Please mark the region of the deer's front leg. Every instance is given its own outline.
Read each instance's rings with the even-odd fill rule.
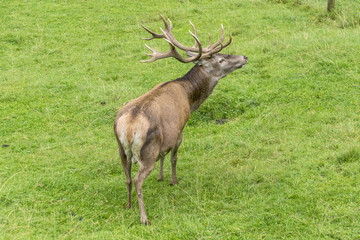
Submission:
[[[171,166],[172,174],[171,185],[176,185],[178,182],[176,175],[176,170],[177,156],[177,152],[180,145],[182,141],[182,135],[183,137],[182,130],[179,134],[176,145],[175,145],[171,151]]]
[[[157,180],[159,181],[163,181],[164,179],[163,170],[163,166],[165,155],[166,154],[161,154],[161,156],[159,156],[160,162],[160,166],[159,175]]]

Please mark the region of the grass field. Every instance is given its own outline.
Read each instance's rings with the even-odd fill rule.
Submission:
[[[0,239],[360,239],[360,51],[360,18],[341,12],[328,15],[325,8],[315,8],[300,1],[231,0],[223,1],[127,1],[7,1],[0,1],[0,147]],[[139,224],[139,211],[134,192],[133,209],[125,210],[126,188],[112,126],[118,109],[128,101],[144,93],[159,83],[180,77],[193,66],[168,59],[144,65],[140,60],[147,58],[143,38],[148,36],[139,23],[156,30],[163,26],[157,13],[171,18],[174,24],[174,33],[183,43],[192,44],[188,18],[197,26],[200,39],[205,43],[208,31],[216,38],[220,36],[220,23],[233,35],[233,42],[223,53],[246,55],[249,59],[247,66],[222,79],[213,94],[191,118],[184,131],[184,140],[179,150],[177,167],[179,184],[173,187],[169,185],[171,172],[169,158],[165,162],[165,182],[157,182],[158,165],[144,183],[144,199],[151,225],[146,227]],[[167,43],[153,41],[149,45],[166,51]],[[354,1],[354,7],[359,7],[360,3]]]

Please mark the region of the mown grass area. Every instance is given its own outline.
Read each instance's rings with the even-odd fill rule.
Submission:
[[[323,12],[289,2],[231,0],[223,1],[0,1],[0,166],[0,236],[4,239],[211,239],[360,239],[360,89],[359,50],[360,28],[358,23],[339,24],[339,18],[327,15],[325,6]],[[165,182],[157,182],[158,166],[146,180],[144,186],[144,199],[151,225],[146,227],[139,224],[139,212],[134,192],[133,209],[125,210],[126,196],[125,178],[120,162],[112,127],[117,110],[128,101],[144,93],[157,84],[183,75],[192,66],[168,59],[148,64],[140,63],[147,51],[141,38],[149,35],[139,26],[140,22],[155,30],[162,26],[158,13],[171,18],[174,24],[174,33],[183,43],[192,44],[188,18],[197,26],[200,39],[205,42],[209,31],[215,38],[220,36],[220,23],[233,35],[233,43],[223,52],[248,56],[249,62],[246,67],[222,79],[213,94],[191,118],[184,132],[184,140],[178,155],[178,185],[171,187],[169,183],[171,174],[169,160],[165,162]],[[167,43],[155,42],[148,43],[155,48],[167,50]]]

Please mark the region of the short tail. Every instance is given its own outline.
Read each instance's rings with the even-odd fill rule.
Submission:
[[[119,143],[122,147],[126,156],[126,160],[129,162],[136,163],[140,160],[141,164],[140,154],[141,150],[146,139],[148,126],[149,124],[147,120],[140,117],[136,122],[133,118],[131,124],[129,119],[125,115],[116,121],[114,128],[116,134],[118,139]]]
[[[130,138],[128,134],[122,133],[119,140],[123,147],[127,160],[127,161],[131,161],[133,164],[137,163],[140,155],[140,149],[138,145],[138,139],[140,138],[138,134],[136,133],[131,134],[131,136]],[[131,141],[128,140],[131,139]]]

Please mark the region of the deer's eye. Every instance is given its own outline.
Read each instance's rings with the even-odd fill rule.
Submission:
[[[224,62],[226,60],[222,58],[221,58],[217,61],[220,63]]]

